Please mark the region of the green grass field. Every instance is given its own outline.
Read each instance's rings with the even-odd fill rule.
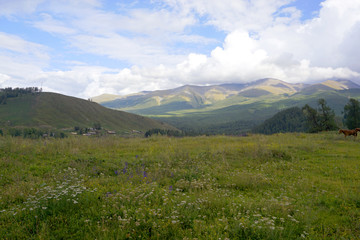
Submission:
[[[244,137],[227,137],[223,136],[209,137],[179,138],[156,137],[148,138],[123,138],[110,136],[101,138],[71,137],[64,139],[50,139],[32,140],[20,138],[0,137],[0,239],[7,239],[296,239],[360,239],[360,139],[346,138],[334,132],[317,134],[282,134],[269,136],[255,135]]]

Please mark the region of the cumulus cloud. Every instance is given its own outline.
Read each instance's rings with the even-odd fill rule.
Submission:
[[[10,79],[10,76],[9,76],[5,74],[0,73],[0,85],[1,87],[3,83]]]
[[[43,10],[37,17],[28,20],[31,26],[51,34],[63,40],[68,48],[78,53],[112,59],[119,62],[119,67],[96,66],[85,61],[79,64],[76,58],[68,61],[76,64],[67,64],[68,70],[49,68],[53,59],[52,50],[47,47],[10,34],[0,33],[0,60],[3,64],[0,68],[0,73],[9,77],[2,83],[39,81],[45,89],[85,98],[104,93],[125,94],[146,90],[165,89],[187,84],[217,84],[227,82],[248,82],[262,78],[271,77],[290,82],[300,82],[317,81],[332,78],[345,78],[360,81],[360,49],[357,42],[360,37],[360,2],[351,0],[326,0],[321,3],[321,8],[315,18],[301,21],[302,12],[293,5],[294,0],[225,0],[221,1],[211,0],[167,0],[151,2],[158,5],[152,9],[138,8],[130,8],[122,12],[115,9],[110,11],[104,8],[102,1],[90,0],[78,0],[67,4],[63,1],[47,1],[32,5],[30,12],[39,8]],[[192,32],[191,28],[209,26],[225,34],[224,39],[216,39]],[[196,51],[196,46],[215,43],[220,40],[216,47],[204,52]],[[8,5],[8,14],[14,15],[15,7]],[[191,52],[180,44],[194,44]],[[128,68],[121,67],[120,62],[127,62]]]
[[[35,43],[27,41],[15,35],[0,32],[0,73],[6,76],[6,81],[1,82],[3,86],[27,86],[34,83],[33,81],[37,78],[38,74],[43,72],[43,68],[47,68],[50,57],[48,54],[48,48],[40,44]]]

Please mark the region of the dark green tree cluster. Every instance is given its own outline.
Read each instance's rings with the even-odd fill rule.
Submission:
[[[86,127],[82,127],[76,126],[74,127],[74,131],[81,135],[81,134],[85,134],[91,131],[91,129]]]
[[[6,104],[8,98],[13,98],[21,96],[27,94],[33,94],[41,91],[42,90],[37,87],[18,88],[14,88],[8,87],[10,88],[1,88],[0,91],[0,104]]]
[[[169,136],[180,137],[184,135],[179,131],[175,130],[163,129],[153,129],[146,131],[144,137],[149,137],[153,135],[164,135]]]
[[[329,131],[339,129],[335,121],[335,114],[333,110],[329,107],[324,99],[319,99],[317,109],[311,107],[307,104],[301,109],[297,107],[290,108],[279,112],[259,126],[253,128],[253,132],[258,133],[266,134],[270,134],[282,132],[307,132],[314,133],[322,131]]]
[[[344,107],[344,124],[350,129],[354,129],[360,127],[360,104],[358,100],[352,98],[348,101],[350,102]]]
[[[9,129],[8,130],[8,134],[13,137],[17,137],[22,135],[22,130],[20,129],[15,128],[11,128]]]
[[[93,128],[96,130],[101,130],[102,129],[101,124],[100,122],[97,122],[93,124]]]
[[[8,135],[12,136],[13,137],[20,137],[32,139],[37,139],[43,137],[66,138],[66,134],[63,132],[56,130],[51,131],[47,131],[35,128],[26,128],[22,129],[18,128],[11,128],[9,129],[8,130]]]
[[[38,129],[32,128],[26,128],[22,130],[23,132],[23,137],[25,138],[36,139],[41,137],[45,135],[44,131]]]
[[[338,128],[335,122],[335,114],[333,110],[328,106],[327,105],[325,100],[323,99],[319,99],[318,102],[318,109],[315,109],[306,104],[302,109],[307,119],[308,131],[312,133],[314,133],[322,131],[326,131],[335,130]]]
[[[287,109],[283,110],[277,113],[271,118],[267,120],[263,123],[252,130],[254,133],[271,134],[283,132],[303,132],[307,131],[307,121],[306,117],[303,112],[299,107],[294,107]]]

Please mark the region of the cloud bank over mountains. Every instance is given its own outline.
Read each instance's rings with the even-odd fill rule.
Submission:
[[[345,78],[360,83],[360,50],[358,44],[360,37],[360,2],[356,0],[328,0],[321,2],[317,10],[311,14],[311,18],[304,18],[305,11],[311,11],[299,7],[296,0],[248,0],[231,1],[202,0],[192,1],[188,0],[122,1],[122,5],[111,2],[93,0],[61,1],[0,0],[0,20],[9,27],[0,27],[0,87],[42,86],[44,90],[53,91],[85,98],[105,93],[124,94],[146,90],[165,89],[187,84],[216,84],[228,82],[247,82],[267,77],[276,78],[293,83],[315,81],[334,78]]]

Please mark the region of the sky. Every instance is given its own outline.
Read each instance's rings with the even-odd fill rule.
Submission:
[[[360,84],[360,0],[177,0],[152,0],[146,1],[112,0],[0,0],[0,88],[11,87],[40,87],[44,90],[86,99],[105,93],[123,95],[138,92],[173,88],[188,84],[197,85],[209,85],[225,83],[246,83],[264,78],[275,78],[292,83],[308,83],[331,79],[347,79]]]

